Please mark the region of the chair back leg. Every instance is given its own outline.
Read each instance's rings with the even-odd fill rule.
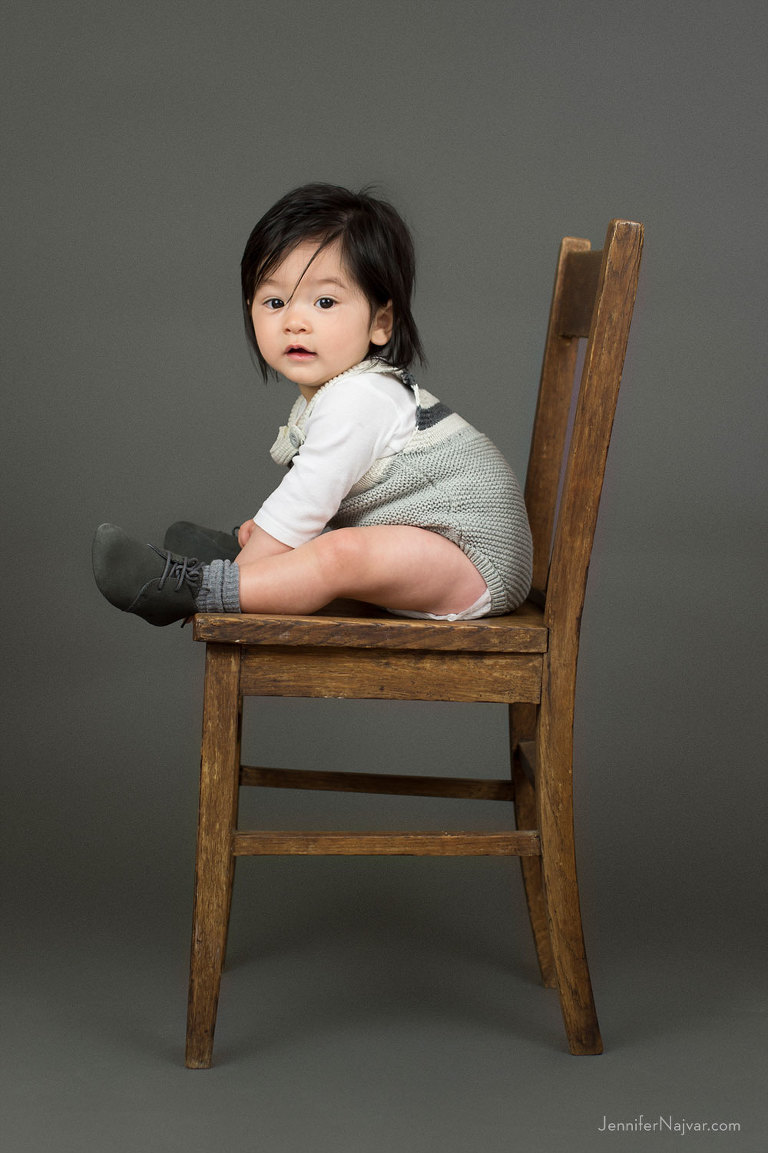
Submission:
[[[571,1053],[575,1055],[600,1054],[603,1050],[585,948],[576,868],[572,778],[573,736],[572,713],[565,699],[559,700],[550,680],[545,673],[542,703],[539,712],[536,748],[536,799],[537,823],[541,839],[541,864],[553,963],[563,1019]]]
[[[535,787],[535,744],[537,711],[536,706],[525,704],[510,705],[510,742],[515,821],[518,829],[534,829],[538,827]],[[521,868],[528,913],[543,986],[550,988],[557,987],[550,937],[540,857],[520,858]]]

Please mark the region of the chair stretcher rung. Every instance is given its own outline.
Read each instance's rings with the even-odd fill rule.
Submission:
[[[484,779],[345,772],[325,772],[317,770],[297,770],[262,768],[241,765],[240,784],[250,786],[339,791],[366,793],[512,801],[514,797],[512,783],[502,779]]]
[[[234,856],[257,855],[402,855],[429,856],[540,856],[540,841],[538,832],[532,829],[506,832],[412,832],[408,833],[390,832],[360,833],[352,832],[254,831],[235,832],[233,840]]]

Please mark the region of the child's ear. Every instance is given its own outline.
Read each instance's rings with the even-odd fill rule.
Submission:
[[[393,310],[392,301],[390,300],[376,311],[372,321],[370,337],[370,343],[379,346],[385,345],[391,338],[393,327]]]

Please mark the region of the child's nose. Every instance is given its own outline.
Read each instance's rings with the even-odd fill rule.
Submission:
[[[294,332],[307,330],[308,326],[305,312],[301,307],[294,304],[289,304],[285,310],[284,319],[284,323],[286,331]]]

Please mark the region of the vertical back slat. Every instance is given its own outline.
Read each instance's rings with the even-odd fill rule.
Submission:
[[[566,253],[563,286],[555,318],[556,332],[562,338],[585,338],[589,336],[602,265],[602,251],[571,250]]]
[[[561,243],[551,304],[538,398],[531,443],[525,490],[525,498],[533,539],[534,568],[533,573],[533,590],[541,596],[546,594],[556,506],[562,468],[578,351],[578,340],[570,335],[562,336],[562,318],[575,311],[567,302],[574,295],[570,287],[576,266],[571,258],[577,254],[590,254],[590,241],[566,237]]]

